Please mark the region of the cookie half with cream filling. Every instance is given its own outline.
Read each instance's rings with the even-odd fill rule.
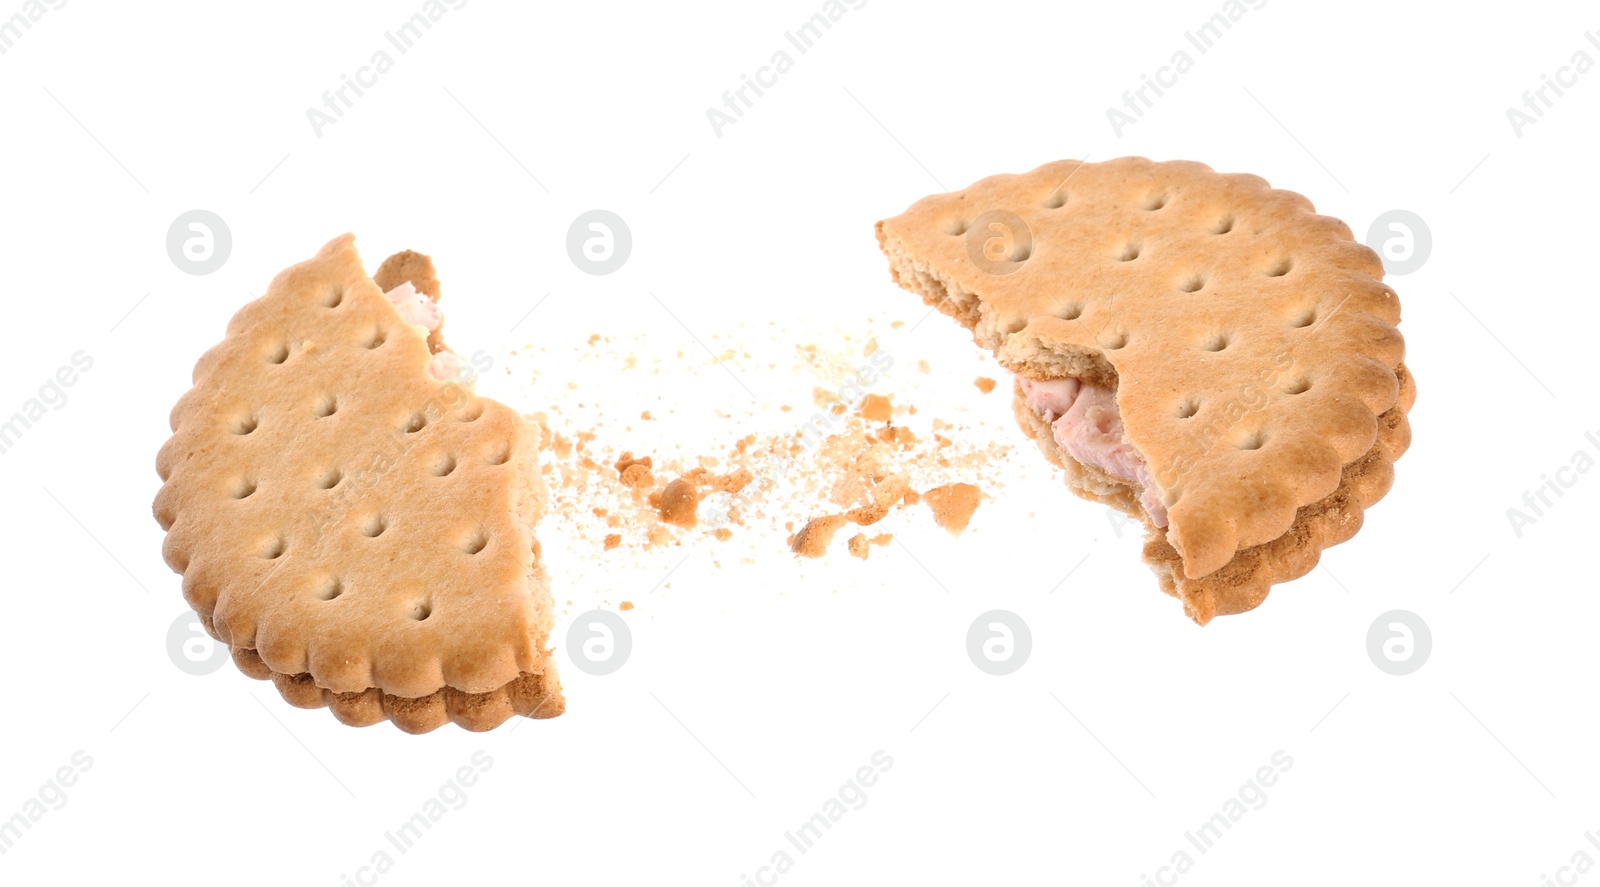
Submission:
[[[1015,411],[1020,425],[1065,472],[1069,489],[1140,519],[1146,528],[1145,560],[1196,623],[1257,607],[1272,586],[1312,570],[1324,548],[1351,538],[1393,481],[1393,463],[1408,447],[1415,385],[1405,364],[1398,297],[1384,282],[1381,261],[1337,219],[1316,214],[1310,201],[1251,175],[1221,174],[1198,162],[1122,158],[1098,163],[1061,160],[1025,174],[990,176],[959,192],[928,196],[875,228],[895,281],[962,324],[1015,375]]]

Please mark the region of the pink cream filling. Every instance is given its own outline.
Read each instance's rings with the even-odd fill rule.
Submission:
[[[442,322],[442,315],[436,304],[424,294],[420,292],[408,281],[384,293],[406,323],[421,330],[420,334],[426,339],[431,332],[438,329]],[[429,366],[429,374],[442,381],[456,380],[463,364],[458,355],[446,349],[432,356]]]
[[[1050,424],[1056,443],[1078,462],[1096,467],[1112,477],[1138,487],[1140,501],[1156,528],[1165,528],[1168,523],[1166,509],[1143,455],[1128,441],[1113,389],[1071,378],[1043,381],[1020,378],[1020,383],[1027,405]]]

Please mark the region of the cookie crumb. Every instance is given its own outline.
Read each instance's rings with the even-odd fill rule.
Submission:
[[[621,538],[620,534],[607,534],[604,539],[604,550],[611,550],[617,548],[621,542]]]
[[[624,611],[628,611],[634,609],[634,604],[630,601],[622,601],[619,605],[619,610]]]
[[[696,511],[699,501],[698,492],[692,483],[680,477],[669,483],[661,493],[658,507],[660,516],[664,522],[685,527],[693,527],[696,522]]]
[[[892,415],[892,405],[889,397],[876,394],[868,394],[862,400],[856,413],[868,421],[889,421]]]
[[[921,495],[933,512],[936,523],[954,535],[959,535],[967,526],[973,513],[979,504],[980,492],[977,486],[965,483],[953,483],[930,489]]]
[[[910,488],[909,476],[902,471],[878,483],[870,492],[871,504],[858,507],[847,512],[845,516],[850,522],[860,525],[871,525],[883,519],[895,503],[901,499]]]
[[[791,551],[801,556],[815,558],[822,556],[836,533],[847,522],[843,514],[832,514],[812,519],[799,530],[790,540]]]
[[[996,385],[996,380],[986,377],[978,377],[973,383],[982,393],[987,394],[992,392]]]
[[[624,451],[620,458],[613,464],[616,469],[624,486],[637,489],[653,486],[655,480],[651,471],[653,464],[652,457],[647,455],[636,459],[630,451]]]
[[[861,533],[857,533],[849,538],[847,542],[848,550],[851,555],[864,560],[868,558],[869,549],[867,537]]]

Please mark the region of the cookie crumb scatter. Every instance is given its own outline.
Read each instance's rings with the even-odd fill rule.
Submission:
[[[901,527],[940,525],[935,514],[914,508],[928,491],[962,483],[992,491],[1015,466],[1009,423],[1001,431],[968,414],[942,383],[924,379],[913,341],[870,325],[859,335],[841,332],[822,343],[796,345],[774,325],[767,342],[741,328],[739,348],[727,349],[730,333],[710,334],[712,352],[723,352],[716,363],[655,341],[646,333],[568,339],[571,359],[587,380],[580,390],[563,389],[574,369],[545,369],[559,347],[532,344],[513,351],[507,364],[533,386],[526,399],[543,404],[546,411],[529,416],[541,432],[540,470],[550,502],[538,534],[565,542],[546,551],[547,571],[566,590],[593,589],[577,606],[615,607],[600,597],[636,570],[654,595],[697,585],[657,581],[688,560],[676,579],[701,571],[774,564],[770,557],[780,544],[805,558],[821,557],[836,544],[855,559],[889,543]],[[692,384],[727,386],[711,403],[678,402],[672,410],[641,410],[638,400],[655,396],[667,377],[678,379],[686,366]],[[756,396],[735,396],[729,373]],[[720,548],[739,546],[731,562]]]
[[[979,391],[985,394],[991,393],[994,389],[996,385],[996,380],[986,377],[979,377],[973,382]]]
[[[619,605],[619,610],[624,611],[628,611],[634,609],[634,604],[630,601],[623,600]]]

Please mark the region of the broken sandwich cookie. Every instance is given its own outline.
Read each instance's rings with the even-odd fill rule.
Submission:
[[[1353,537],[1368,509],[1389,490],[1395,460],[1407,449],[1415,385],[1403,361],[1399,298],[1383,281],[1381,260],[1339,220],[1315,214],[1311,201],[1250,175],[1219,174],[1201,163],[1124,158],[1098,163],[1056,161],[1025,174],[988,177],[959,192],[929,196],[875,227],[895,281],[961,323],[1015,375],[1015,412],[1021,426],[1065,473],[1069,489],[1143,520],[1148,534],[1143,557],[1197,623],[1259,605],[1273,585],[1313,569],[1323,549]]]
[[[361,727],[387,719],[409,733],[427,732],[450,720],[470,730],[488,730],[516,714],[542,719],[563,713],[565,699],[548,649],[554,611],[533,530],[547,499],[537,466],[538,432],[515,411],[470,391],[470,371],[440,341],[439,287],[429,258],[411,251],[393,256],[369,279],[348,234],[328,243],[316,256],[277,275],[265,293],[233,316],[223,341],[200,358],[189,390],[171,412],[172,435],[157,457],[162,482],[153,514],[166,532],[164,559],[182,577],[184,598],[245,675],[271,681],[290,704],[305,708],[328,706],[341,722]]]

